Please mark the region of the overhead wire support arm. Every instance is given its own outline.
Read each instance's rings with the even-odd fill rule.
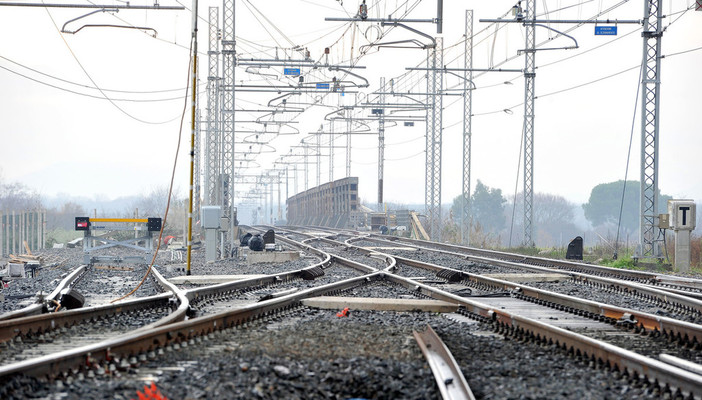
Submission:
[[[98,9],[103,9],[107,8],[114,9],[148,10],[184,10],[185,6],[162,6],[158,5],[150,6],[116,5],[112,4],[108,5],[90,4],[71,4],[49,3],[18,3],[0,2],[0,6],[32,7],[59,8],[75,8]]]
[[[330,72],[331,71],[340,71],[363,80],[366,84],[358,85],[357,86],[357,87],[366,88],[364,87],[369,87],[369,83],[367,79],[357,74],[351,72],[341,67],[335,66],[337,67],[329,67]]]
[[[404,28],[412,32],[429,39],[432,43],[432,45],[424,45],[424,49],[431,48],[436,48],[436,40],[435,38],[416,29],[410,27],[404,24],[397,22],[381,22],[381,26],[391,25],[391,26]]]
[[[642,20],[612,20],[608,19],[604,20],[558,20],[538,19],[530,20],[527,23],[542,24],[616,24],[642,24]],[[522,18],[523,19],[480,19],[479,22],[484,23],[524,23],[528,21]]]
[[[92,11],[88,13],[65,22],[61,29],[62,34],[63,33],[69,33],[73,34],[79,31],[81,28],[77,30],[72,32],[70,31],[66,31],[66,26],[70,23],[97,13],[104,12],[119,12],[119,9],[111,7],[109,8],[104,8]]]
[[[360,18],[353,18],[331,17],[326,17],[324,21],[337,22],[380,22],[397,23],[401,22],[408,23],[437,23],[437,19],[403,19],[381,18],[368,18],[364,19]]]
[[[237,66],[252,66],[261,67],[280,66],[299,65],[298,63],[278,61],[259,61],[243,60],[245,61],[237,60]],[[365,66],[347,65],[339,65],[339,66],[327,64],[310,64],[308,65],[302,65],[302,67],[319,68],[327,68],[336,67],[350,69],[365,69]]]
[[[504,69],[482,68],[447,68],[439,68],[440,71],[451,72],[516,72],[523,73],[525,69]],[[419,70],[424,71],[433,70],[435,69],[423,67],[406,67],[405,70]]]

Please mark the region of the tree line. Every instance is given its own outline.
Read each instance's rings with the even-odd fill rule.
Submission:
[[[592,189],[587,203],[580,205],[571,202],[561,196],[544,193],[534,193],[533,209],[534,213],[533,225],[535,230],[534,240],[537,247],[564,246],[576,236],[590,236],[591,242],[595,240],[614,241],[618,229],[620,241],[628,239],[633,242],[637,240],[639,225],[639,197],[640,185],[638,181],[621,181],[599,184]],[[493,247],[509,247],[521,245],[523,241],[523,197],[521,193],[509,198],[504,196],[500,188],[490,188],[479,180],[470,198],[470,211],[471,243],[476,246]],[[445,224],[444,238],[456,240],[459,230],[457,225],[461,223],[462,195],[454,199],[450,209],[448,224]],[[658,192],[659,213],[667,213],[667,201],[673,197]]]

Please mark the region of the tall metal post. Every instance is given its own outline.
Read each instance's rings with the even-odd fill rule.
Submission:
[[[219,31],[218,27],[219,13],[219,7],[209,7],[209,27],[208,31],[209,35],[208,60],[207,101],[207,134],[205,144],[206,159],[205,176],[204,204],[209,205],[214,205],[218,204],[216,195],[217,187],[217,176],[219,172],[219,150],[217,146],[219,142],[219,130],[217,125],[219,108],[218,97],[219,55]]]
[[[317,186],[321,185],[321,134],[317,134],[316,137],[316,179],[315,181]]]
[[[193,0],[192,15],[193,13],[192,26],[193,56],[192,69],[192,81],[191,90],[192,94],[191,107],[191,141],[190,154],[189,197],[187,219],[187,239],[186,274],[191,275],[192,232],[194,189],[195,161],[196,137],[196,125],[197,91],[198,51],[197,29],[198,15],[198,0]]]
[[[280,171],[278,175],[277,188],[278,199],[277,204],[278,208],[277,213],[277,219],[279,222],[282,218],[282,209],[281,196],[282,191],[281,182],[281,173]]]
[[[333,182],[334,178],[334,122],[333,118],[330,122],[330,126],[329,147],[329,182]]]
[[[640,230],[638,256],[642,258],[662,258],[660,247],[656,239],[658,204],[658,167],[659,131],[660,76],[661,42],[663,33],[662,22],[662,8],[659,0],[644,0],[643,39],[643,70],[641,86],[641,135],[640,206]]]
[[[223,189],[222,208],[223,216],[229,219],[229,245],[234,246],[234,218],[232,214],[235,194],[234,177],[235,133],[234,129],[235,113],[234,109],[235,93],[234,89],[236,56],[235,51],[235,0],[223,0],[223,24],[222,39],[223,73],[222,130],[222,152],[221,156],[222,164],[221,170]]]
[[[263,214],[262,223],[264,224],[268,223],[269,209],[269,198],[267,190],[268,188],[268,184],[264,183],[263,186]]]
[[[46,248],[46,210],[42,210],[42,234],[41,238],[42,242],[42,249]]]
[[[351,133],[353,125],[353,108],[347,109],[348,113],[347,120],[346,150],[346,177],[351,177],[351,140],[352,136]]]
[[[309,147],[303,142],[304,148],[304,189],[305,191],[309,189],[309,156],[308,151]]]
[[[200,212],[202,196],[201,193],[202,156],[201,157],[202,149],[202,115],[200,107],[200,100],[198,95],[196,98],[196,115],[195,144],[194,177],[194,202],[193,217],[197,223],[200,219]],[[196,76],[198,76],[197,82],[199,82],[199,63],[198,66],[198,71]],[[197,90],[197,85],[194,89]]]
[[[379,133],[378,138],[378,211],[382,212],[383,208],[384,167],[385,131],[385,109],[383,108],[385,103],[385,92],[387,91],[385,88],[385,77],[380,77],[380,93],[378,97],[379,106],[381,105],[378,124]]]
[[[472,84],[473,74],[471,70],[473,66],[472,58],[473,44],[473,10],[466,10],[464,53],[464,67],[466,70],[464,74],[464,107],[463,130],[463,165],[462,188],[462,209],[460,221],[461,242],[464,244],[470,244],[471,216],[471,149],[472,127]]]
[[[297,194],[298,193],[299,193],[297,189],[298,188],[297,183],[297,164],[294,164],[295,170],[293,182],[293,193]],[[288,197],[290,197],[289,195]]]
[[[525,28],[525,87],[524,110],[523,132],[524,162],[524,188],[523,192],[524,200],[524,234],[523,245],[531,247],[535,245],[533,238],[534,229],[533,226],[533,195],[534,135],[535,79],[535,26],[534,21],[536,17],[535,8],[535,0],[527,0],[527,6],[525,20],[524,24]]]
[[[440,69],[443,65],[443,37],[437,37],[435,47],[430,49],[428,79],[428,113],[426,147],[426,187],[425,200],[431,233],[430,234],[432,240],[437,241],[441,240],[442,219],[441,214],[441,161],[442,139],[442,98],[441,94],[443,87],[442,77]]]

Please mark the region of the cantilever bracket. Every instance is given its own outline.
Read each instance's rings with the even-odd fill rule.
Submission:
[[[366,83],[362,85],[356,85],[357,87],[366,88],[364,87],[369,87],[369,83],[367,79],[363,77],[348,70],[338,67],[329,67],[330,72],[331,71],[340,71],[363,80]]]
[[[61,29],[61,32],[64,33],[74,34],[83,28],[80,28],[75,31],[68,31],[67,32],[66,27],[69,23],[74,22],[80,19],[85,18],[91,15],[102,12],[115,12],[115,13],[119,12],[119,9],[115,8],[103,8],[98,10],[92,11],[88,13],[65,22]]]
[[[550,48],[542,48],[534,49],[534,51],[551,50],[564,50],[575,49],[579,48],[577,41],[574,37],[550,27],[542,24],[534,23],[534,26],[542,27],[555,32],[570,39],[574,41],[575,45],[573,46],[558,47]],[[527,49],[517,50],[517,55],[527,51]]]

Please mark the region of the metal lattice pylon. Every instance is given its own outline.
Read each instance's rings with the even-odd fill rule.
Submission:
[[[219,140],[218,117],[219,113],[218,90],[219,62],[219,31],[218,27],[219,17],[219,7],[209,7],[209,19],[208,76],[206,92],[207,92],[207,134],[205,142],[206,161],[205,172],[204,204],[209,205],[214,205],[218,204],[217,193],[217,176],[219,172],[219,150],[218,146]]]
[[[442,139],[442,74],[439,68],[443,67],[443,37],[437,37],[435,41],[435,47],[429,50],[428,65],[428,106],[426,141],[425,203],[427,215],[429,219],[430,233],[431,239],[437,241],[441,240],[441,161]]]
[[[196,121],[194,155],[194,164],[193,187],[194,191],[193,198],[194,203],[193,206],[192,217],[196,222],[200,220],[201,196],[202,196],[201,187],[201,171],[202,159],[201,155],[202,147],[202,142],[201,121],[202,117],[200,107],[199,95],[197,96]],[[195,89],[196,90],[199,85],[197,85]]]
[[[379,134],[378,139],[378,211],[383,211],[383,196],[384,174],[384,165],[385,135],[385,94],[386,90],[385,85],[385,77],[380,77],[380,90],[378,98],[378,102],[381,107],[380,110],[378,125]]]
[[[641,86],[642,97],[641,144],[641,166],[640,177],[641,181],[640,198],[640,249],[638,256],[644,258],[661,258],[660,249],[656,241],[656,233],[658,213],[658,172],[659,124],[660,80],[661,40],[663,32],[662,25],[662,8],[659,0],[646,0],[644,5],[643,36],[644,43],[643,50],[643,72]]]
[[[221,159],[220,183],[223,189],[222,194],[222,215],[230,220],[230,227],[234,226],[234,219],[231,212],[233,207],[235,190],[234,183],[234,157],[235,153],[234,106],[235,92],[234,94],[236,56],[235,51],[235,0],[224,0],[223,5],[222,55],[223,59],[223,73],[222,126]],[[234,238],[230,231],[229,243],[233,244]]]
[[[523,133],[524,161],[524,191],[523,195],[524,199],[524,232],[523,245],[528,246],[534,246],[534,242],[533,235],[534,231],[533,222],[533,185],[534,147],[534,124],[535,90],[535,26],[533,21],[535,18],[535,0],[528,0],[527,5],[525,27],[525,88]]]
[[[462,208],[460,222],[461,242],[468,245],[470,241],[471,209],[470,199],[471,193],[471,157],[472,115],[472,83],[473,75],[471,70],[473,65],[472,61],[473,39],[473,10],[466,10],[466,16],[464,52],[464,66],[466,70],[464,76],[464,108],[463,131],[463,165],[462,188]]]

